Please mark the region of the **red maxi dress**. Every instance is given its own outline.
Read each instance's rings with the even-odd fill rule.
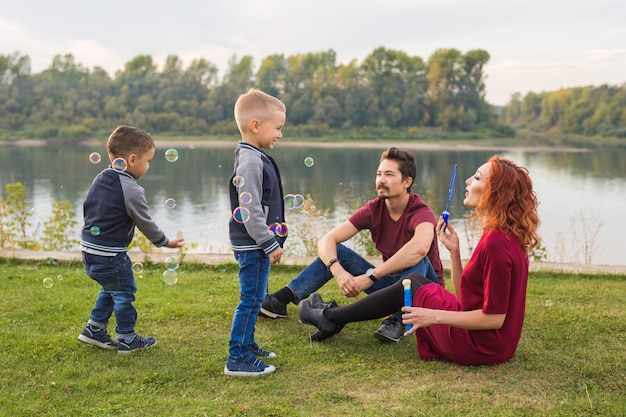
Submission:
[[[426,360],[444,359],[464,365],[490,365],[505,362],[512,358],[516,350],[521,334],[525,311],[529,262],[527,253],[522,247],[515,236],[497,230],[484,233],[479,241],[471,258],[463,270],[460,281],[460,298],[438,285],[428,284],[420,287],[414,296],[413,305],[427,308],[457,311],[468,311],[480,309],[487,314],[506,314],[505,320],[501,328],[496,330],[467,330],[444,325],[435,325],[415,330],[419,358]]]

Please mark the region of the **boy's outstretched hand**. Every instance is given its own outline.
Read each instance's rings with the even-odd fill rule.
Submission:
[[[165,246],[169,248],[176,248],[184,246],[184,242],[185,244],[184,238],[181,237],[181,238],[170,239],[166,245]]]

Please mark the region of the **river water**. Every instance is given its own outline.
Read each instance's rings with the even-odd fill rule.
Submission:
[[[415,191],[421,194],[437,214],[445,208],[452,167],[458,163],[457,180],[449,210],[452,223],[462,236],[466,257],[477,237],[464,216],[468,211],[462,204],[465,180],[494,153],[510,158],[529,169],[540,202],[539,211],[542,220],[540,234],[547,261],[616,265],[626,265],[626,256],[622,240],[626,233],[626,148],[610,147],[589,151],[554,149],[479,148],[452,146],[440,148],[407,144],[416,157],[418,168]],[[149,171],[139,182],[144,186],[153,217],[170,237],[181,232],[192,246],[188,252],[209,253],[229,253],[227,225],[230,214],[227,187],[232,168],[234,144],[169,144],[157,142],[158,149]],[[346,145],[316,145],[292,146],[284,139],[270,152],[281,168],[285,193],[310,197],[316,205],[308,217],[301,207],[289,211],[290,238],[286,250],[302,255],[301,235],[311,238],[344,221],[349,213],[374,194],[375,174],[381,151],[388,146],[404,146],[393,142],[366,147]],[[0,151],[0,178],[2,197],[6,198],[5,185],[19,181],[26,185],[33,233],[49,214],[52,201],[70,200],[77,219],[82,224],[82,200],[94,176],[105,167],[106,151],[102,144],[88,147],[35,147],[1,146]],[[174,147],[178,152],[178,159],[172,163],[165,159],[165,150]],[[99,152],[104,160],[96,164],[89,161],[89,154]],[[175,199],[175,208],[167,208],[166,199]],[[78,238],[80,224],[74,232]]]

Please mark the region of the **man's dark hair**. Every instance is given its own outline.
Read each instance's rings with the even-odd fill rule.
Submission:
[[[411,187],[415,181],[416,175],[416,162],[414,157],[411,153],[406,150],[394,147],[390,147],[381,154],[380,162],[381,161],[386,159],[390,160],[394,160],[398,162],[399,168],[402,175],[402,181],[409,177],[412,179],[412,184],[408,187],[407,192],[411,192]]]

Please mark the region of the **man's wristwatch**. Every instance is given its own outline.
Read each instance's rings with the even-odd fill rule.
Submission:
[[[369,268],[365,273],[368,277],[368,278],[374,282],[375,282],[379,279],[374,275],[374,268]]]

